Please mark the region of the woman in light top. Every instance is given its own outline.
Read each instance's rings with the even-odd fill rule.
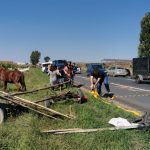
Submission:
[[[60,72],[59,71],[56,66],[52,65],[51,64],[49,71],[48,69],[48,74],[50,81],[50,85],[54,85],[57,84],[57,75],[61,76]]]

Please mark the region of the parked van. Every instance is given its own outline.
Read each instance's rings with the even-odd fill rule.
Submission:
[[[49,62],[45,62],[41,64],[41,68],[42,72],[46,72],[47,74],[48,70],[48,65],[51,65],[52,63],[50,60]]]

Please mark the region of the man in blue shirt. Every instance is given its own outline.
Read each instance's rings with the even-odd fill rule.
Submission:
[[[107,73],[103,70],[97,69],[99,68],[94,68],[90,73],[90,80],[91,86],[91,90],[95,90],[93,89],[97,88],[97,91],[100,96],[102,96],[102,92],[101,88],[103,81],[107,92],[110,93],[109,82],[108,81],[108,77]]]

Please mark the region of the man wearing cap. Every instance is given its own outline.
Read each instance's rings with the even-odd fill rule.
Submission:
[[[108,81],[108,77],[107,73],[103,70],[97,69],[99,68],[94,68],[90,73],[90,78],[91,90],[95,90],[97,87],[97,91],[100,97],[101,95],[102,97],[102,90],[101,89],[103,81],[107,92],[110,93],[109,82]]]

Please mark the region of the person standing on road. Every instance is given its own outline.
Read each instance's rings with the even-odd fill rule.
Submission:
[[[109,83],[108,80],[108,76],[106,72],[102,70],[97,69],[99,68],[94,68],[90,73],[90,78],[91,90],[93,90],[97,88],[97,93],[98,91],[99,96],[102,96],[102,92],[101,87],[102,89],[102,83],[104,82],[105,87],[107,92],[110,93]]]

